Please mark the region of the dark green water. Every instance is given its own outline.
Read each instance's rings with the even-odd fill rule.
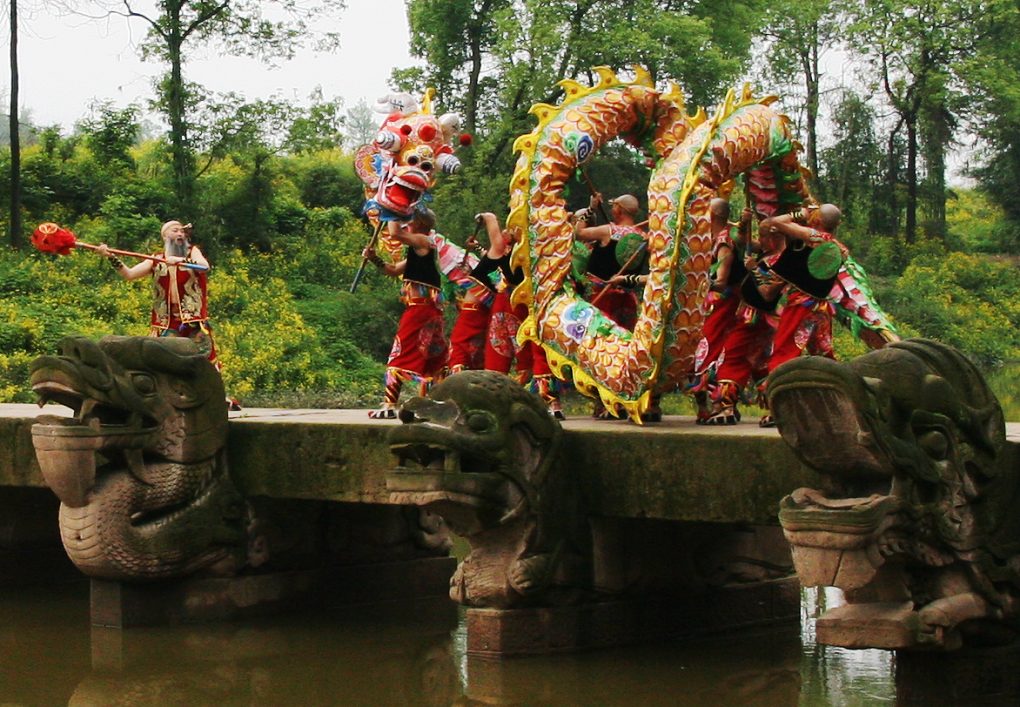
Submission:
[[[659,644],[570,655],[496,661],[469,659],[463,653],[463,625],[452,612],[441,620],[383,610],[337,612],[316,616],[292,616],[202,627],[114,630],[89,629],[87,587],[81,585],[37,590],[5,590],[0,595],[0,705],[469,705],[492,704],[551,705],[868,705],[895,702],[891,654],[879,651],[845,651],[816,647],[811,638],[811,621],[806,618],[801,625],[684,644]],[[804,609],[813,611],[814,600],[809,596]]]

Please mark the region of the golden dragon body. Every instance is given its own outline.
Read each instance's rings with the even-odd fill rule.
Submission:
[[[607,406],[620,406],[636,421],[648,407],[653,394],[673,389],[690,374],[704,316],[703,303],[708,287],[712,252],[708,203],[740,175],[744,175],[750,201],[761,218],[811,202],[787,118],[770,107],[775,98],[754,99],[746,86],[739,98],[731,91],[711,119],[702,110],[690,116],[676,86],[659,94],[646,71],[637,67],[634,81],[622,81],[610,69],[598,68],[599,82],[590,88],[573,81],[560,82],[567,96],[557,107],[539,103],[531,109],[540,122],[534,131],[517,139],[514,149],[521,152],[512,178],[508,229],[518,240],[511,260],[525,271],[525,280],[514,292],[515,302],[526,302],[530,313],[519,335],[542,344],[555,373],[589,396],[599,396]],[[578,295],[569,280],[573,235],[564,197],[565,184],[606,142],[618,137],[647,146],[657,160],[648,185],[648,275],[634,330],[623,329]]]

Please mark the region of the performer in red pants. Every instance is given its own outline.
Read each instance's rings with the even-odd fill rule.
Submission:
[[[443,373],[447,362],[448,348],[444,330],[440,274],[435,262],[434,241],[429,237],[435,222],[434,214],[428,209],[417,213],[408,225],[393,221],[388,224],[389,235],[405,245],[405,258],[397,263],[385,263],[370,246],[362,255],[391,277],[403,276],[401,297],[405,305],[387,364],[384,399],[380,409],[369,411],[369,417],[376,419],[395,419],[401,389],[405,381],[417,382],[420,394],[424,395],[429,385]]]
[[[486,258],[502,273],[502,282],[494,298],[485,351],[485,369],[509,374],[515,362],[515,377],[522,385],[529,382],[533,390],[547,403],[550,414],[559,419],[564,419],[560,399],[560,382],[552,373],[543,349],[538,345],[530,341],[520,344],[517,338],[518,327],[527,317],[527,308],[524,304],[514,307],[511,303],[512,290],[523,281],[523,273],[520,268],[511,268],[510,255],[513,243],[506,232],[501,231],[495,215],[487,212],[480,215],[486,228],[491,246]]]
[[[834,234],[841,220],[841,211],[833,204],[823,204],[816,210],[805,210],[765,219],[759,224],[762,232],[781,234],[786,240],[786,246],[780,256],[769,264],[771,272],[785,283],[779,320],[768,365],[769,373],[783,363],[805,353],[833,358],[832,327],[834,308],[829,298],[840,267],[848,252],[845,246],[834,238]],[[774,421],[770,414],[762,418],[761,426],[774,426]]]

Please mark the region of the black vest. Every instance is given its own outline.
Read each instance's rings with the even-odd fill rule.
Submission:
[[[795,250],[789,243],[786,248],[775,263],[771,267],[772,271],[788,283],[817,299],[823,299],[827,298],[836,280],[835,276],[824,279],[818,279],[811,274],[808,267],[808,259],[813,249],[806,246]]]
[[[758,284],[753,274],[749,274],[743,281],[740,287],[742,300],[748,305],[763,312],[773,312],[777,307],[779,299],[778,294],[775,300],[769,301],[765,299],[757,289]]]
[[[435,258],[432,249],[424,256],[418,255],[412,247],[407,247],[405,256],[406,265],[403,277],[404,281],[411,281],[431,286],[437,289],[441,289],[441,282],[440,275],[435,263]]]
[[[508,253],[502,257],[497,261],[505,279],[512,289],[523,282],[524,278],[524,274],[522,268],[518,267],[511,269],[510,260],[510,254]]]
[[[605,247],[598,243],[594,243],[587,265],[587,272],[602,280],[608,280],[619,272],[620,266],[615,255],[617,240],[611,240]]]
[[[470,277],[490,290],[495,292],[495,286],[490,279],[489,275],[500,268],[500,259],[490,259],[487,254],[483,254],[480,258],[478,264],[471,270]]]

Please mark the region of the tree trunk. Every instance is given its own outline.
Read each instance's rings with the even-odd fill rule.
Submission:
[[[11,167],[10,218],[10,244],[12,248],[20,249],[22,245],[22,228],[21,205],[22,201],[20,139],[19,108],[19,90],[18,43],[18,23],[17,0],[10,0],[10,109],[9,120]]]
[[[887,167],[885,195],[886,195],[887,221],[884,225],[888,234],[896,238],[898,234],[899,207],[897,197],[898,175],[898,161],[896,151],[896,136],[902,124],[902,120],[890,132],[887,143]]]
[[[816,185],[819,168],[817,154],[817,124],[820,98],[819,91],[818,27],[816,22],[812,25],[810,36],[811,40],[802,54],[806,93],[806,130],[807,136],[806,159]]]
[[[946,146],[950,140],[950,113],[942,102],[938,101],[933,105],[929,105],[923,114],[919,131],[924,164],[926,173],[921,197],[924,213],[927,233],[944,241],[947,235],[946,216],[946,169],[945,156]]]
[[[187,136],[187,121],[185,115],[186,103],[182,67],[182,47],[184,39],[182,35],[180,15],[181,3],[173,3],[168,9],[171,19],[169,24],[168,51],[171,67],[169,83],[167,90],[167,109],[170,125],[171,148],[175,188],[178,211],[177,218],[186,219],[193,202],[194,172]]]
[[[905,121],[907,129],[907,196],[905,234],[905,243],[912,244],[916,241],[917,219],[917,133],[916,116],[910,116]]]
[[[481,28],[472,26],[470,30],[470,50],[471,62],[467,92],[465,98],[465,130],[472,135],[476,132],[477,115],[479,95],[479,81],[482,68],[481,41]]]

